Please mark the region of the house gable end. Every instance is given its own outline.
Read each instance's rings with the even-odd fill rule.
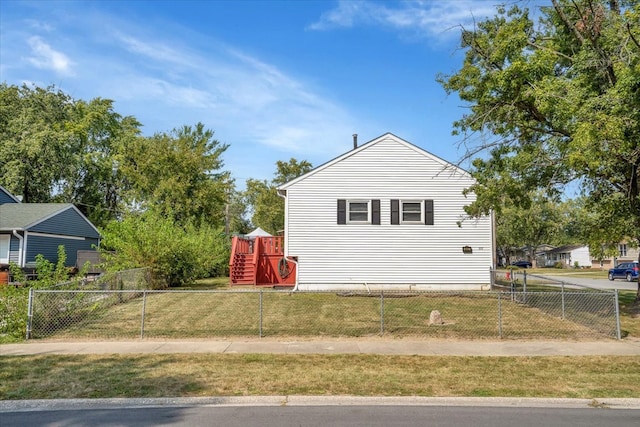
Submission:
[[[356,148],[317,167],[305,174],[292,180],[278,188],[281,194],[285,194],[287,189],[295,185],[299,182],[307,179],[338,163],[345,161],[352,157],[357,156],[362,152],[370,149],[380,143],[392,141],[400,145],[408,148],[416,153],[429,159],[439,165],[443,173],[451,173],[467,177],[471,177],[469,173],[463,169],[432,154],[425,150],[398,137],[390,133],[386,133],[381,136],[363,144]]]
[[[61,235],[99,238],[100,235],[98,231],[80,211],[72,205],[68,205],[67,208],[57,212],[31,225],[26,229],[30,232],[35,232],[56,234]]]
[[[13,203],[20,203],[20,200],[14,196],[7,190],[4,187],[0,186],[0,205],[4,204]]]
[[[460,225],[460,219],[466,216],[464,207],[476,198],[473,194],[464,195],[463,191],[475,182],[467,172],[391,134],[388,133],[345,154],[278,188],[285,197],[285,255],[297,258],[298,284],[305,289],[347,289],[371,286],[396,289],[403,287],[422,286],[432,288],[451,285],[476,289],[489,283],[488,269],[493,265],[494,249],[491,217],[481,217]],[[452,276],[442,265],[466,265]]]

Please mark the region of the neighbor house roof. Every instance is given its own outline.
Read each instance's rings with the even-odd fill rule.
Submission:
[[[580,244],[574,244],[572,245],[566,245],[559,247],[553,249],[548,251],[550,253],[568,253],[576,249],[586,247],[586,245]]]
[[[35,225],[65,210],[75,208],[72,204],[64,203],[9,203],[0,205],[0,230],[26,230]]]

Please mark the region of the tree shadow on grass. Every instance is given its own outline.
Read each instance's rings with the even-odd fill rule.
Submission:
[[[29,399],[74,398],[124,398],[180,396],[198,395],[204,388],[196,373],[188,370],[176,372],[176,366],[170,355],[88,355],[80,357],[76,355],[51,355],[47,356],[11,356],[3,358],[5,368],[0,369],[0,400]]]

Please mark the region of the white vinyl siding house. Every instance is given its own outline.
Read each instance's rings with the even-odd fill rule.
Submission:
[[[463,208],[474,200],[472,195],[465,197],[461,192],[475,182],[467,172],[391,134],[385,134],[331,161],[280,187],[279,192],[285,199],[285,255],[298,258],[298,289],[350,289],[354,288],[413,289],[484,289],[490,285],[490,269],[493,265],[494,249],[491,218],[468,219]]]
[[[565,267],[573,267],[577,265],[579,267],[591,267],[592,264],[588,245],[567,245],[560,247],[548,250],[545,256],[545,266],[551,267],[559,263]]]

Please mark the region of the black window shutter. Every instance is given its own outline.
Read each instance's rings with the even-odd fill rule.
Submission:
[[[337,202],[337,224],[346,224],[346,200],[344,199],[338,199]]]
[[[425,205],[424,207],[425,209],[425,225],[434,225],[434,205],[433,200],[426,200],[424,201]]]
[[[399,224],[399,200],[395,199],[391,199],[391,224]]]
[[[380,200],[379,200],[373,199],[375,200],[371,200],[372,216],[372,224],[375,225],[380,225]]]

